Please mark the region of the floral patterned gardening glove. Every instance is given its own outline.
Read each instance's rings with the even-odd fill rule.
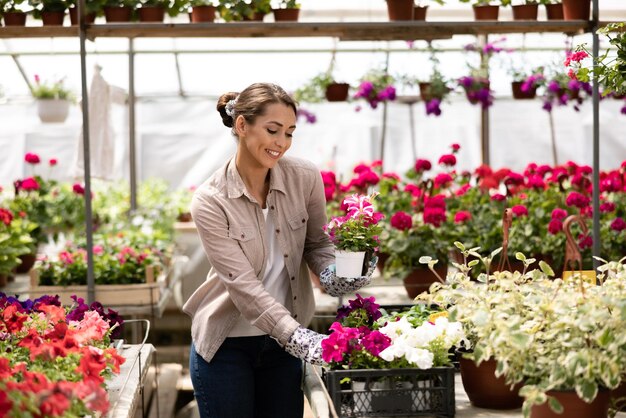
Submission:
[[[285,351],[295,357],[303,360],[308,363],[322,366],[326,364],[322,358],[322,347],[321,343],[327,336],[303,327],[299,326],[290,338],[285,347]]]
[[[332,296],[340,296],[357,290],[369,284],[373,273],[376,268],[378,258],[377,256],[373,256],[369,263],[369,267],[365,275],[357,277],[351,278],[338,277],[335,272],[336,272],[335,266],[333,263],[320,273],[320,282],[328,294]]]

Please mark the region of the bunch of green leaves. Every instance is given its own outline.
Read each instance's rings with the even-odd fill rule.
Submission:
[[[0,13],[7,12],[17,12],[22,11],[16,7],[24,3],[25,0],[0,0]]]
[[[42,12],[64,12],[68,7],[68,3],[64,0],[28,0],[29,5],[34,8],[33,9],[32,13],[35,18],[40,19]]]
[[[312,78],[304,85],[298,88],[293,94],[293,98],[299,102],[318,103],[325,100],[325,93],[328,86],[334,82],[333,77],[327,72],[316,75]]]
[[[30,234],[36,226],[26,219],[16,216],[7,224],[4,222],[0,221],[0,275],[10,275],[13,269],[20,264],[20,256],[32,253],[34,244]]]
[[[240,0],[219,0],[218,10],[222,18],[226,21],[241,21],[247,19],[252,19],[255,13],[261,13],[266,14],[271,11],[271,5],[270,0],[250,0],[246,1]]]
[[[43,81],[40,81],[36,76],[36,81],[34,85],[32,85],[31,92],[32,96],[37,99],[59,99],[73,101],[75,100],[74,94],[64,86],[64,80],[60,79],[51,83]]]

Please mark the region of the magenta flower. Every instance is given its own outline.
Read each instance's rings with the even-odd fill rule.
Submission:
[[[443,165],[452,166],[456,165],[457,161],[455,156],[452,154],[443,154],[439,159],[438,163]]]
[[[520,174],[515,172],[509,172],[507,176],[504,181],[505,185],[510,186],[510,185],[515,186],[523,185],[524,183],[524,179],[523,175]]]
[[[77,183],[73,185],[73,192],[76,194],[80,195],[84,195],[85,191],[84,187],[81,185]]]
[[[446,173],[440,173],[435,177],[434,182],[435,186],[438,187],[445,187],[450,184],[453,180],[452,176],[450,174]]]
[[[440,105],[441,105],[441,100],[437,98],[433,98],[425,103],[426,113],[427,115],[431,115],[440,116],[442,113]]]
[[[410,215],[402,211],[398,211],[390,218],[390,222],[391,226],[399,230],[409,230],[412,226],[412,219]]]
[[[423,213],[423,217],[424,223],[432,225],[436,227],[440,227],[442,223],[446,221],[446,214],[444,209],[437,207],[426,207]]]
[[[561,220],[555,219],[553,219],[549,222],[548,227],[548,232],[553,235],[557,234],[563,230],[563,224]]]
[[[499,193],[497,193],[491,196],[491,200],[496,201],[502,201],[506,200],[506,196]]]
[[[556,220],[561,220],[565,219],[568,215],[568,212],[565,210],[560,208],[556,208],[552,211],[551,215],[551,219]]]
[[[404,190],[406,192],[411,194],[412,196],[417,197],[421,196],[422,192],[420,188],[416,185],[414,184],[406,184]]]
[[[39,190],[40,186],[36,179],[32,177],[30,177],[25,179],[20,182],[19,188],[28,191]]]
[[[599,208],[601,213],[610,213],[614,211],[616,207],[614,203],[610,202],[604,202],[606,203],[602,203]]]
[[[528,216],[528,210],[526,206],[524,205],[516,205],[511,208],[513,213],[516,217],[527,216]]]
[[[620,232],[626,229],[626,221],[620,217],[617,217],[611,222],[610,227],[613,231]]]
[[[528,189],[529,188],[540,189],[545,189],[546,184],[542,176],[535,174],[533,174],[528,177],[527,184]]]
[[[459,211],[455,214],[454,221],[456,223],[464,223],[472,219],[471,213],[468,211]]]
[[[24,158],[26,162],[30,164],[35,165],[40,163],[40,158],[37,154],[31,153],[26,153]]]
[[[348,351],[348,344],[349,340],[345,338],[345,336],[337,332],[334,332],[321,342],[322,350],[322,357],[324,361],[328,363],[333,362],[342,362],[344,354]]]
[[[579,234],[578,241],[579,249],[584,250],[593,246],[593,240],[591,236],[587,235]]]
[[[567,196],[566,201],[567,206],[573,206],[577,207],[581,209],[589,205],[590,201],[589,197],[585,196],[580,193],[573,191]]]
[[[432,165],[430,161],[425,159],[417,159],[415,163],[415,170],[419,173],[430,170],[432,167]]]
[[[387,348],[391,345],[391,339],[386,335],[376,330],[374,330],[366,334],[361,341],[361,343],[365,349],[375,356],[379,356],[379,353]]]

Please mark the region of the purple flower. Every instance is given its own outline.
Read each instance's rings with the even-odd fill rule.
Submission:
[[[547,111],[550,112],[552,111],[552,103],[551,105],[550,101],[544,101],[542,108]]]
[[[561,90],[561,88],[558,82],[554,80],[551,80],[548,84],[548,89],[550,92],[557,93]]]
[[[380,352],[388,348],[391,344],[391,339],[386,335],[376,330],[367,333],[364,337],[361,342],[364,348],[368,351],[374,356],[378,356]]]
[[[426,114],[429,115],[433,114],[436,116],[440,116],[442,112],[440,108],[441,100],[434,98],[425,103],[426,109]],[[626,109],[626,105],[625,108],[623,109]]]
[[[298,118],[303,117],[307,123],[312,124],[316,123],[317,119],[315,114],[303,108],[299,108],[297,112],[297,116]]]
[[[388,86],[378,93],[377,97],[378,101],[391,101],[395,100],[396,96],[396,91],[394,86]]]
[[[474,81],[472,77],[466,76],[459,78],[459,82],[464,88],[468,89],[471,88],[473,81]]]
[[[626,104],[621,108],[620,112],[621,110],[621,114],[626,115]]]

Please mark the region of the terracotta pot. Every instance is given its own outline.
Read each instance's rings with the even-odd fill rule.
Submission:
[[[516,409],[522,406],[524,399],[518,395],[519,390],[522,386],[522,383],[517,384],[511,389],[506,383],[504,377],[495,377],[497,362],[492,359],[483,362],[477,366],[473,360],[460,357],[460,363],[461,375],[463,386],[472,405],[481,408],[504,410],[509,409]]]
[[[4,20],[5,26],[25,26],[27,17],[27,14],[22,12],[5,12],[3,16],[4,16]]]
[[[15,274],[23,274],[28,273],[33,266],[36,260],[36,254],[32,253],[34,254],[28,254],[22,255],[19,257],[21,261],[21,264],[17,266],[13,270]]]
[[[389,20],[392,21],[400,21],[413,20],[414,0],[387,0],[387,5]]]
[[[65,11],[51,12],[47,12],[43,11],[41,17],[44,26],[63,26],[63,23],[65,15]]]
[[[216,7],[211,5],[204,5],[202,6],[193,6],[190,15],[190,19],[191,23],[210,22],[214,22],[215,18],[216,11]]]
[[[583,20],[588,21],[590,17],[591,0],[562,0],[564,20]]]
[[[295,8],[291,9],[273,9],[272,11],[274,16],[274,20],[277,22],[281,21],[292,22],[297,22],[299,18],[300,10],[299,8]]]
[[[432,98],[432,96],[430,92],[431,83],[427,82],[420,82],[419,84],[418,82],[420,93],[421,99],[426,102],[430,101]]]
[[[610,391],[611,404],[614,409],[618,411],[626,411],[626,382],[623,376],[622,383],[615,389]]]
[[[486,6],[473,6],[473,11],[475,20],[498,20],[499,10],[499,5],[488,5]]]
[[[144,22],[163,22],[165,17],[165,8],[156,6],[155,7],[149,6],[151,7],[143,7],[138,9],[139,21]]]
[[[78,20],[77,8],[73,7],[69,9],[69,13],[71,25],[75,26],[79,24]],[[85,21],[89,24],[93,24],[95,22],[96,14],[94,13],[88,13],[85,17]]]
[[[538,10],[538,4],[526,4],[522,5],[518,5],[512,6],[513,16],[513,20],[537,20]]]
[[[608,413],[610,398],[610,391],[606,390],[600,390],[594,400],[589,404],[580,399],[574,390],[569,391],[548,391],[547,395],[555,398],[560,402],[564,409],[562,414],[555,413],[550,407],[548,402],[541,405],[536,405],[531,408],[531,418],[606,418]]]
[[[431,284],[439,280],[428,268],[417,268],[411,272],[408,276],[404,278],[404,286],[409,297],[413,299],[420,294],[429,290]],[[440,277],[445,280],[447,273],[447,265],[435,268],[435,270]]]
[[[185,212],[178,215],[177,220],[179,222],[190,222],[192,221],[192,217],[190,213],[189,212]]]
[[[562,20],[564,19],[563,12],[563,8],[562,3],[559,3],[555,4],[547,4],[545,5],[547,17],[548,20]]]
[[[120,22],[130,22],[132,14],[132,7],[122,6],[124,7],[105,7],[104,10],[105,18],[107,23]]]
[[[332,83],[327,86],[325,94],[326,99],[330,102],[339,102],[346,101],[348,97],[349,87],[349,83]]]
[[[377,256],[378,256],[377,267],[382,275],[383,272],[384,270],[385,263],[389,257],[389,254],[385,253],[378,253]]]
[[[413,20],[418,21],[425,21],[427,12],[428,6],[414,6],[413,16]]]
[[[532,99],[536,97],[536,87],[533,87],[529,90],[525,92],[521,88],[524,82],[519,81],[515,81],[511,83],[512,89],[512,94],[514,99]]]

